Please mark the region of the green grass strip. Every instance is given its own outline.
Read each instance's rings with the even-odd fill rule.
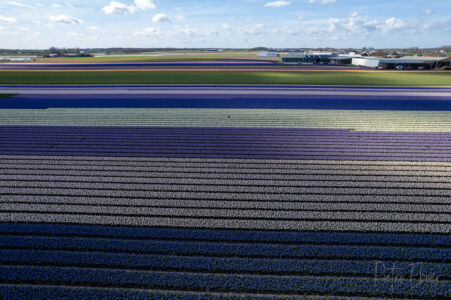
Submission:
[[[451,72],[414,72],[410,73],[394,72],[321,72],[311,71],[307,72],[259,71],[185,71],[181,72],[167,71],[159,72],[0,72],[0,84],[289,84],[322,85],[354,85],[377,86],[451,86]]]

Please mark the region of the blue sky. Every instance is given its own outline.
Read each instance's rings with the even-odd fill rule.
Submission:
[[[358,0],[205,0],[54,0],[0,0],[0,48],[47,48],[51,46],[62,47],[238,47],[242,48],[259,46],[276,47],[373,47],[377,48],[394,47],[433,47],[451,44],[451,0],[445,0]]]

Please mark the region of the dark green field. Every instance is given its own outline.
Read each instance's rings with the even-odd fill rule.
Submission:
[[[451,86],[451,72],[342,72],[312,71],[303,72],[257,71],[229,71],[225,72],[207,71],[188,71],[180,72],[162,71],[160,72],[0,72],[0,84],[290,84],[323,85],[361,85],[384,86]]]

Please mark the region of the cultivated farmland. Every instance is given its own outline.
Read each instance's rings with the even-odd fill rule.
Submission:
[[[218,65],[139,65],[154,71],[123,71],[137,65],[103,66],[103,72],[76,68],[101,68],[97,66],[59,66],[49,71],[26,66],[24,70],[5,70],[1,71],[0,100],[0,294],[3,298],[77,298],[274,299],[374,297],[412,298],[448,298],[451,276],[449,269],[449,245],[451,194],[451,83],[449,72],[368,72],[364,70],[322,69],[265,70],[267,63],[236,65],[222,62]],[[219,67],[230,69],[220,71],[212,70]]]

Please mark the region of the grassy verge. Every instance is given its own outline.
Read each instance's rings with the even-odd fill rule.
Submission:
[[[441,72],[424,72],[406,73],[399,72],[393,73],[383,72],[304,72],[244,71],[211,72],[197,71],[173,72],[161,71],[163,72],[0,72],[0,84],[297,84],[320,85],[361,85],[384,86],[451,86],[451,73]]]

